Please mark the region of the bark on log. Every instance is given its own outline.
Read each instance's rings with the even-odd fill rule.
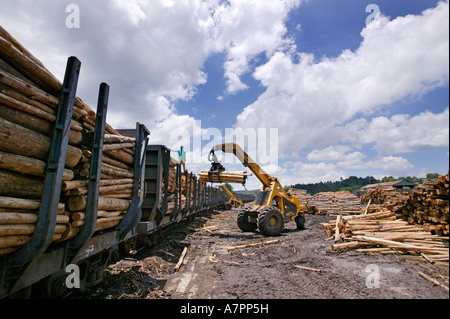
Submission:
[[[133,165],[134,163],[134,157],[131,155],[127,153],[122,150],[108,150],[104,152],[107,156],[112,157],[115,159],[120,161],[128,165]]]
[[[0,118],[0,150],[19,155],[36,158],[44,161],[48,161],[48,155],[51,143],[51,139],[44,135],[31,130],[6,120]],[[67,167],[72,168],[81,160],[82,151],[78,148],[68,145],[65,164]]]
[[[22,235],[20,236],[12,236],[0,237],[0,248],[5,248],[10,247],[21,246],[25,244],[29,241],[31,237],[29,236]]]
[[[21,197],[26,198],[37,199],[41,198],[44,190],[44,180],[40,178],[35,178],[22,175],[9,171],[0,169],[0,196],[6,196]]]
[[[0,196],[0,207],[5,208],[18,209],[35,210],[39,209],[40,205],[40,201],[18,198],[10,197],[6,197]]]
[[[20,51],[13,45],[2,37],[0,37],[0,54],[9,64],[13,66],[28,78],[41,87],[47,91],[54,94],[59,92],[62,86],[61,82],[55,77],[44,67],[42,65],[35,62],[35,59],[31,59]]]
[[[7,153],[0,151],[0,169],[5,169],[16,172],[22,174],[43,177],[45,176],[46,168],[46,164],[40,160],[18,155]],[[68,169],[64,169],[63,178],[64,181],[69,181],[73,179],[74,175],[72,171]]]
[[[100,196],[98,200],[98,210],[115,210],[113,211],[122,210],[126,210],[129,208],[131,201],[127,200],[111,198],[108,198]],[[72,211],[81,211],[85,210],[87,202],[86,196],[73,196],[68,199],[67,204],[68,209]]]
[[[32,224],[36,223],[37,219],[37,214],[33,213],[16,213],[0,212],[0,225],[19,224]]]
[[[47,136],[52,136],[54,131],[54,124],[48,121],[29,114],[6,106],[0,105],[0,117],[11,122]],[[80,145],[82,137],[81,130],[78,129],[79,124],[72,120],[71,123],[71,129],[69,133],[69,144],[74,145]]]
[[[98,231],[113,227],[118,225],[121,220],[122,218],[123,220],[123,216],[116,216],[118,217],[101,218],[97,220],[96,231]]]
[[[34,232],[36,227],[35,226],[30,224],[31,225],[0,225],[0,237],[4,236],[25,235],[32,235]]]

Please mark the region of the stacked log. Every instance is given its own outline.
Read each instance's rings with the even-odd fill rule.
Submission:
[[[251,175],[244,171],[224,171],[216,173],[212,173],[207,170],[202,170],[199,175],[199,181],[205,183],[211,182],[214,183],[234,183],[245,184],[247,177]]]
[[[297,189],[296,189],[293,188],[289,190],[289,193],[293,196],[299,199],[300,199],[301,203],[303,206],[307,206],[309,201],[312,199],[312,196],[307,193],[307,190]]]
[[[430,262],[435,263],[446,263],[448,267],[449,255],[449,249],[445,247],[441,237],[433,234],[416,225],[411,225],[407,222],[397,218],[394,212],[388,210],[384,210],[380,212],[350,216],[337,216],[337,218],[321,225],[326,231],[328,235],[333,237],[336,243],[331,245],[332,250],[336,251],[354,249],[358,252],[363,252],[387,254],[395,253],[408,254],[418,254]]]
[[[0,254],[6,254],[16,250],[25,244],[33,234],[39,208],[39,199],[42,197],[46,167],[57,114],[62,83],[46,69],[44,65],[7,32],[0,25],[0,195],[3,202],[0,206]],[[79,98],[76,97],[71,121],[62,188],[63,192],[59,209],[55,234],[55,240],[61,241],[73,237],[83,222],[83,205],[86,197],[89,166],[88,143],[95,126],[95,112]],[[98,222],[97,231],[118,223],[117,219],[129,206],[132,186],[134,155],[134,140],[122,136],[106,123],[105,146],[101,170],[102,174],[99,205],[99,217],[106,219]],[[74,210],[74,202],[78,205]]]
[[[17,250],[28,242],[34,232],[40,205],[39,199],[43,196],[46,167],[55,124],[60,92],[62,85],[45,67],[0,26],[0,256]],[[81,158],[82,152],[79,146],[82,138],[82,126],[79,119],[87,114],[80,103],[75,108],[69,136],[69,143],[66,157],[63,181],[71,181],[74,176],[73,169]],[[55,231],[54,241],[60,240],[70,220],[65,211],[65,206],[62,202],[58,208],[57,224]]]
[[[439,235],[449,235],[449,174],[442,175],[437,179],[431,182],[426,183],[422,186],[416,186],[413,191],[408,196],[389,206],[396,214],[400,218],[407,221],[411,224],[417,224],[423,226],[426,230]]]
[[[38,218],[38,214],[40,205],[40,201],[31,199],[0,196],[0,256],[8,254],[17,250],[28,242],[35,231],[35,226]],[[69,222],[69,218],[65,212],[65,205],[61,202],[58,206],[58,214],[56,220],[56,226],[53,241],[60,241],[67,228]]]
[[[174,194],[176,190],[176,166],[179,162],[172,157],[170,157],[169,165],[168,170],[169,170],[168,185],[168,209],[167,207],[166,215],[168,215],[172,214],[175,208],[175,194]],[[164,183],[165,182],[161,183],[161,193],[164,194],[164,187],[165,187]],[[164,176],[164,171],[163,174]]]
[[[357,196],[347,191],[341,191],[339,192],[324,192],[318,193],[314,195],[308,199],[307,208],[307,213],[313,214],[324,215],[334,214],[336,215],[341,214],[345,215],[354,214],[360,214],[362,209],[360,201]]]
[[[369,208],[369,212],[372,212],[380,210],[384,208],[392,209],[392,206],[401,201],[402,201],[408,197],[408,194],[404,194],[392,188],[385,188],[379,187],[374,189],[370,190],[365,194],[363,194],[360,198],[362,204],[370,204]]]
[[[100,170],[100,181],[96,231],[98,231],[117,226],[129,208],[133,194],[134,161],[134,157],[136,138],[106,133],[104,135],[102,160]],[[83,150],[81,162],[74,169],[74,180],[70,182],[65,182],[62,186],[63,194],[66,199],[73,230],[71,236],[73,237],[78,232],[80,227],[84,225],[84,221],[86,216],[86,202],[88,191],[88,181],[90,173],[91,151],[93,144],[93,132],[85,129],[81,146]]]

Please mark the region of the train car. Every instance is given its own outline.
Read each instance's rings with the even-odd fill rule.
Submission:
[[[67,294],[68,276],[76,275],[75,288],[84,291],[98,284],[102,279],[105,268],[125,255],[130,245],[149,244],[148,239],[160,230],[203,211],[219,207],[224,201],[224,195],[220,189],[199,182],[195,174],[181,171],[181,166],[170,157],[170,151],[165,145],[151,145],[150,132],[145,125],[137,122],[134,130],[116,131],[106,123],[110,87],[104,82],[100,86],[96,113],[92,111],[75,95],[81,63],[76,57],[69,57],[63,84],[58,83],[45,67],[2,30],[1,36],[11,43],[11,51],[0,53],[0,157],[0,299],[36,297],[58,298]],[[35,172],[15,164],[21,161],[33,162]],[[74,164],[67,161],[76,157]],[[15,186],[14,181],[24,182]]]

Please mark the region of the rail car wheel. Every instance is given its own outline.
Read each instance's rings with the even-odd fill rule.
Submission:
[[[245,210],[241,210],[238,214],[237,220],[237,224],[240,229],[244,232],[254,232],[256,229],[258,224],[250,222],[249,219],[250,214],[249,212]]]
[[[295,216],[295,222],[297,226],[297,229],[302,230],[306,229],[305,228],[305,219],[303,214],[299,214],[296,218]]]
[[[280,210],[275,206],[271,206],[264,209],[258,216],[257,224],[259,229],[261,233],[267,236],[276,236],[280,235],[284,228],[284,219],[282,214]]]

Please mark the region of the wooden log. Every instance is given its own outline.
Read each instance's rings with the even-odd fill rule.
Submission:
[[[250,244],[244,245],[235,246],[229,247],[228,246],[227,251],[231,251],[233,250],[246,248],[251,247],[261,246],[265,245],[274,244],[280,242],[279,240],[273,240],[264,242]]]
[[[294,267],[305,270],[316,272],[322,272],[322,270],[320,269],[312,268],[298,265],[294,265]]]
[[[3,248],[12,247],[25,245],[30,239],[32,237],[24,235],[19,235],[21,236],[12,236],[0,237],[0,248]]]
[[[40,205],[40,201],[27,199],[0,196],[0,207],[3,208],[19,209],[30,210],[35,210],[39,209]]]
[[[97,214],[98,217],[106,217],[104,218],[112,217],[116,217],[126,213],[126,211],[98,211]]]
[[[177,272],[178,272],[180,268],[183,263],[183,262],[188,250],[188,247],[184,247],[184,248],[180,257],[175,267],[174,266],[174,271]]]
[[[121,135],[105,134],[104,137],[104,143],[108,143],[106,144],[113,143],[135,143],[136,139],[137,138],[129,137]]]
[[[129,208],[131,201],[122,199],[109,198],[101,196],[98,199],[98,210],[107,210],[105,211],[111,210],[115,211],[122,210],[126,210]],[[75,212],[78,211],[84,211],[86,207],[87,201],[86,196],[73,196],[68,199],[67,204],[68,209]]]
[[[0,196],[7,196],[29,198],[33,199],[37,199],[41,198],[44,190],[44,180],[41,178],[22,175],[6,170],[0,169]]]
[[[14,154],[7,153],[0,151],[0,169],[5,169],[22,174],[44,177],[46,172],[46,165],[43,161],[36,159]],[[68,169],[64,169],[63,178],[64,181],[69,181],[73,179],[74,175],[72,171]]]
[[[349,242],[341,243],[337,244],[333,244],[331,245],[331,249],[334,251],[348,249],[353,249],[368,246],[370,246],[370,244],[364,243],[362,242],[353,241]]]
[[[50,122],[55,122],[56,118],[56,115],[43,110],[42,109],[26,103],[4,94],[2,92],[8,91],[0,88],[0,104],[4,105],[9,107],[32,115]],[[10,94],[14,96],[14,93]]]
[[[31,130],[16,124],[0,118],[0,150],[10,153],[39,159],[44,161],[48,161],[48,154],[51,143],[51,139],[44,135]],[[70,168],[74,168],[81,158],[82,151],[78,148],[68,145],[65,165]]]
[[[100,218],[97,220],[96,231],[98,231],[113,227],[117,226],[123,218],[123,216],[116,216],[118,217]]]
[[[35,226],[30,224],[22,225],[1,225],[0,223],[0,237],[6,236],[25,235],[32,235],[34,232],[36,227]]]
[[[2,37],[0,37],[0,54],[9,64],[13,66],[17,69],[28,78],[41,87],[47,91],[55,94],[59,92],[62,86],[61,82],[46,69],[42,65],[35,62],[35,59],[31,59],[20,51],[13,45]]]
[[[120,149],[131,148],[135,147],[135,144],[133,143],[119,143],[117,144],[104,144],[103,148],[104,152],[106,150],[115,150]]]
[[[54,131],[54,123],[37,117],[29,114],[0,104],[0,117],[11,122],[19,125],[34,131],[45,135],[51,137]],[[81,130],[77,131],[78,127],[76,122],[72,120],[71,125],[71,129],[69,133],[69,144],[74,145],[79,145],[82,139]]]
[[[78,233],[80,229],[81,228],[77,227],[72,226],[70,223],[66,225],[66,230],[62,233],[60,238],[59,241],[61,242],[69,239],[75,237]]]
[[[41,61],[40,61],[34,56],[24,47],[9,33],[1,26],[0,27],[0,36],[10,43],[19,51],[25,56],[32,60],[37,64],[43,68],[45,68]]]
[[[394,241],[377,238],[373,237],[365,236],[353,236],[352,239],[359,241],[367,242],[379,245],[382,245],[390,248],[397,249],[407,250],[420,252],[434,254],[438,254],[441,252],[448,252],[448,248],[435,248],[421,247],[416,245],[406,244]]]
[[[37,219],[37,214],[33,213],[16,213],[0,212],[0,225],[19,224],[32,224],[36,223]]]
[[[106,155],[122,162],[129,165],[133,165],[134,163],[134,156],[131,155],[127,153],[122,150],[108,150],[104,152]]]
[[[433,283],[433,284],[438,286],[442,288],[448,292],[449,292],[449,287],[446,286],[442,284],[438,281],[436,279],[432,278],[429,276],[421,272],[418,272],[419,275],[424,278]]]

